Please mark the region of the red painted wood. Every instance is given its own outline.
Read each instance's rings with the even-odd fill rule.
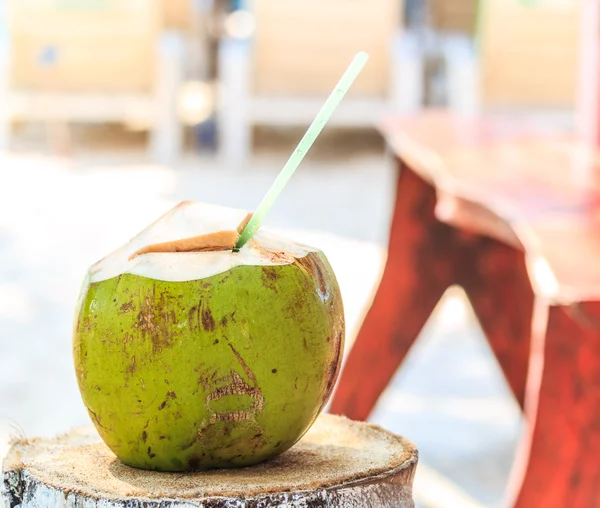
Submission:
[[[410,170],[402,169],[398,179],[396,204],[392,221],[387,263],[375,298],[347,360],[331,404],[331,413],[342,414],[356,420],[366,420],[377,400],[411,347],[442,294],[453,282],[451,261],[452,256],[439,255],[451,248],[448,241],[452,234],[451,228],[436,219],[434,213],[436,199],[434,189]]]
[[[600,148],[600,23],[600,3],[596,0],[580,0],[581,20],[581,39],[576,107],[575,117],[579,134],[590,145]]]
[[[529,350],[529,334],[533,297],[527,276],[522,252],[490,238],[464,233],[439,221],[435,216],[436,196],[433,187],[407,167],[402,167],[398,181],[396,205],[391,228],[388,258],[378,291],[348,358],[332,401],[331,412],[362,421],[368,417],[381,394],[405,357],[440,298],[450,285],[459,284],[465,287],[506,379],[518,402],[523,405]]]
[[[524,444],[523,463],[517,466],[513,486],[514,508],[542,507],[547,508],[596,508],[600,506],[600,302],[553,307],[547,309],[547,327],[539,326],[533,335],[533,351],[530,374],[530,388],[527,401],[527,413],[532,426]],[[544,308],[539,308],[540,313],[544,314]]]
[[[546,264],[542,271],[544,275],[550,274],[555,280],[550,282],[533,280],[535,291],[558,302],[600,298],[600,263],[595,262],[600,256],[600,234],[587,234],[594,231],[600,233],[600,158],[597,151],[568,131],[562,131],[548,123],[531,122],[515,117],[458,118],[441,112],[431,112],[411,118],[392,118],[385,123],[382,129],[387,141],[398,157],[432,184],[441,195],[479,205],[464,207],[459,227],[496,238],[516,237],[523,247],[531,266],[541,260]],[[443,215],[439,217],[450,223],[458,221]],[[531,271],[534,279],[540,272]]]
[[[456,264],[457,281],[465,290],[491,347],[500,365],[508,384],[519,404],[523,407],[524,401],[530,350],[531,323],[534,298],[526,268],[523,252],[493,239],[479,237],[478,241],[470,248],[463,248],[464,254],[455,260]]]
[[[512,390],[521,402],[525,396],[528,427],[513,474],[510,496],[513,508],[600,508],[600,218],[600,154],[572,134],[504,119],[465,119],[432,112],[412,119],[392,119],[383,128],[387,141],[405,166],[400,177],[388,259],[381,285],[345,367],[331,409],[357,419],[366,418],[415,339],[439,297],[450,284],[460,283],[466,290]],[[537,304],[532,318],[533,294]]]

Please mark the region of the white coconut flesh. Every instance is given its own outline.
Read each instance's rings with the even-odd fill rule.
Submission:
[[[302,245],[260,229],[239,252],[234,252],[231,247],[237,237],[237,228],[249,216],[247,211],[188,201],[184,201],[172,209],[120,248],[93,265],[90,270],[88,282],[98,282],[125,274],[133,274],[163,281],[179,282],[202,279],[225,272],[238,266],[269,266],[290,264],[317,249]],[[217,245],[210,246],[209,250],[203,250],[196,239],[205,235],[216,238]],[[190,250],[195,245],[200,250],[184,252],[178,250]],[[219,242],[224,243],[223,247],[219,248]]]

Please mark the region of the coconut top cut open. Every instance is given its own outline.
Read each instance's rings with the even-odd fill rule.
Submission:
[[[249,217],[247,211],[189,201],[183,201],[121,247],[92,266],[89,273],[89,282],[100,282],[126,273],[138,275],[158,280],[177,282],[201,279],[224,272],[237,266],[258,265],[283,265],[293,263],[295,258],[301,258],[318,249],[302,245],[260,229],[239,252],[234,252],[233,247],[237,239],[239,226],[243,226]]]

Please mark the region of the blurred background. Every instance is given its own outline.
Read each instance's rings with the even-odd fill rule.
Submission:
[[[72,312],[86,267],[120,245],[183,198],[254,209],[351,58],[359,49],[371,53],[367,67],[266,220],[265,225],[322,248],[331,260],[341,284],[346,307],[349,350],[376,288],[385,260],[396,173],[376,126],[388,114],[413,114],[424,108],[446,107],[466,116],[482,111],[523,111],[565,126],[574,122],[581,26],[577,0],[253,0],[0,0],[0,456],[12,435],[51,435],[89,422],[76,386],[70,349]],[[521,427],[520,412],[505,383],[461,289],[451,289],[439,305],[407,361],[381,399],[371,420],[416,442],[422,455],[414,494],[419,508],[496,506],[501,499]]]

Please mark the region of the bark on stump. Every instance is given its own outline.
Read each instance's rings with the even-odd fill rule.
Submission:
[[[5,460],[3,477],[7,506],[25,508],[143,508],[300,507],[354,507],[409,508],[414,506],[412,499],[412,485],[418,454],[416,447],[406,439],[394,435],[376,426],[330,415],[322,415],[301,441],[279,457],[250,468],[184,473],[163,473],[133,469],[121,463],[104,444],[93,429],[81,429],[53,439],[35,439],[15,442]]]

